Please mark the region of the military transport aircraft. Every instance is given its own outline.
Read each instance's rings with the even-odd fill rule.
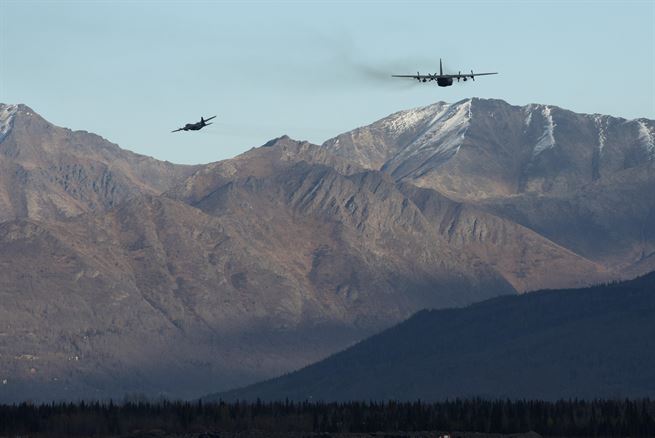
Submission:
[[[461,70],[458,74],[443,74],[442,63],[440,58],[440,69],[439,74],[433,74],[421,75],[418,71],[416,75],[392,75],[392,77],[411,78],[415,79],[421,82],[436,81],[438,86],[444,87],[452,85],[454,79],[466,81],[470,78],[475,81],[475,76],[499,74],[497,72],[489,73],[473,73],[472,69],[470,74],[461,74]]]
[[[217,116],[213,116],[205,120],[202,116],[201,121],[196,123],[189,123],[187,124],[183,127],[170,132],[176,132],[184,130],[185,131],[195,130],[199,130],[208,125],[210,125],[213,123],[206,123],[210,120],[214,119]]]

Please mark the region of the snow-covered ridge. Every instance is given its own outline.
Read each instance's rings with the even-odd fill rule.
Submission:
[[[6,136],[7,136],[11,129],[14,117],[18,110],[18,105],[12,105],[0,104],[0,142],[2,142]]]

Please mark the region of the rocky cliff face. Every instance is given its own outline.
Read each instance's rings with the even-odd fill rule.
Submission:
[[[581,189],[559,189],[570,183],[526,184],[522,191],[506,188],[520,171],[515,150],[502,153],[501,139],[489,140],[497,122],[498,137],[514,135],[501,115],[488,118],[483,127],[473,127],[477,106],[501,107],[525,124],[525,110],[502,103],[475,100],[405,112],[319,146],[282,137],[232,159],[200,166],[180,166],[133,154],[94,135],[55,127],[24,106],[0,105],[0,382],[0,400],[122,396],[131,392],[188,397],[248,383],[310,364],[422,309],[461,306],[493,296],[542,288],[586,284],[638,273],[655,263],[649,254],[652,237],[644,226],[638,234],[632,227],[653,218],[649,202],[638,208],[626,201],[637,194],[645,201],[653,182],[649,159],[609,173],[602,170]],[[614,229],[603,244],[561,227],[561,223],[579,216],[580,228],[595,222]],[[473,154],[461,162],[462,150],[473,147],[477,140],[492,166],[478,173]],[[478,188],[468,178],[495,182]],[[634,152],[641,147],[645,135],[635,137]],[[601,252],[613,245],[622,248],[618,253]],[[641,121],[647,131],[653,122]]]

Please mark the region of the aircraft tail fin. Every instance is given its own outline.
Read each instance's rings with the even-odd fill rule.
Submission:
[[[201,115],[201,123],[204,123],[205,122],[203,117]]]
[[[442,62],[441,57],[440,60],[440,75],[443,75]]]

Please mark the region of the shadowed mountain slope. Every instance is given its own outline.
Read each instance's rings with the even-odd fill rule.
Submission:
[[[537,292],[520,296],[497,298],[461,309],[433,310],[421,311],[406,321],[325,360],[301,370],[272,380],[207,398],[230,400],[281,400],[287,398],[294,400],[439,400],[460,397],[551,399],[575,398],[652,397],[655,393],[655,318],[655,273],[631,281],[584,289]]]

